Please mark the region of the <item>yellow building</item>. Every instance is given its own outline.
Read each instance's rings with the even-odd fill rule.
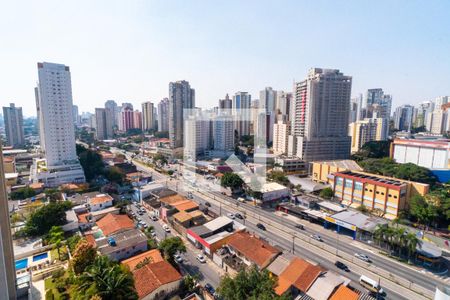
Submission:
[[[373,119],[366,118],[366,119],[350,123],[349,128],[349,134],[351,137],[351,152],[354,153],[360,150],[362,146],[366,143],[370,141],[379,141],[386,140],[387,136],[387,120],[382,118],[371,118]]]
[[[362,204],[370,210],[378,210],[383,217],[389,219],[394,219],[398,216],[400,211],[407,209],[411,197],[416,194],[425,195],[429,190],[429,185],[420,183],[403,180],[361,172],[349,171],[338,172],[333,174],[334,178],[333,188],[335,196],[340,200],[342,204],[356,208],[362,205]]]
[[[355,161],[351,160],[332,160],[330,161],[317,161],[312,163],[312,180],[319,183],[328,184],[333,185],[333,178],[332,174],[338,172],[346,171],[350,170],[355,171],[364,171]]]

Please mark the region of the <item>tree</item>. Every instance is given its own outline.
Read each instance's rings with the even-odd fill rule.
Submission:
[[[48,188],[50,189],[46,189],[44,192],[49,201],[55,202],[61,200],[62,198],[61,192],[58,189],[54,188]]]
[[[24,187],[20,188],[11,193],[10,196],[12,200],[20,200],[28,198],[30,198],[36,195],[36,193],[32,188],[28,187]]]
[[[183,277],[183,287],[185,291],[185,292],[190,294],[194,292],[195,292],[199,278],[198,274],[191,275],[189,274]]]
[[[62,242],[64,238],[64,233],[61,227],[59,226],[52,226],[52,227],[49,232],[49,242],[54,245],[54,248],[56,248],[58,253],[58,259],[61,260],[60,253],[60,248],[62,244]]]
[[[26,223],[25,228],[25,232],[29,235],[33,236],[40,235],[47,233],[53,226],[58,226],[63,225],[67,222],[66,217],[65,211],[71,208],[72,205],[70,201],[66,201],[62,202],[52,202],[38,209],[32,213]]]
[[[242,270],[233,278],[228,275],[228,274],[223,277],[217,290],[218,294],[225,300],[233,300],[250,299],[254,300],[261,299],[267,300],[272,299],[276,300],[286,299],[290,299],[289,295],[278,296],[275,292],[274,287],[275,289],[277,283],[275,279],[271,276],[267,270],[259,271],[256,266],[252,266],[251,268]]]
[[[78,277],[76,290],[77,298],[80,299],[88,299],[96,295],[104,299],[109,299],[113,300],[118,299],[137,299],[138,297],[134,285],[134,280],[130,271],[124,266],[111,261],[107,256],[98,256],[92,265],[91,265]]]
[[[284,172],[280,171],[273,171],[269,173],[268,178],[270,180],[286,186],[290,183]]]
[[[159,132],[155,132],[154,135],[157,138],[169,138],[169,132],[167,131],[157,131]]]
[[[414,253],[416,250],[417,246],[421,244],[421,242],[414,233],[407,233],[405,237],[404,236],[405,245],[407,249],[408,253],[408,260],[410,260],[412,253]]]
[[[76,147],[78,158],[79,156],[80,163],[84,171],[85,176],[87,181],[91,181],[97,176],[103,174],[104,170],[104,165],[101,157],[98,153],[94,151],[77,144],[77,149]]]
[[[410,200],[410,207],[409,211],[412,216],[416,218],[417,222],[425,226],[429,226],[432,220],[438,216],[438,208],[432,203],[426,201],[424,197],[416,194]]]
[[[153,161],[156,163],[159,163],[161,165],[166,165],[168,163],[167,158],[163,155],[159,153],[157,154],[153,157]]]
[[[369,211],[367,207],[363,204],[360,205],[355,209],[363,213],[367,213]]]
[[[112,166],[111,168],[110,166],[106,172],[105,176],[109,181],[120,184],[124,181],[125,175],[118,167]]]
[[[390,151],[390,147],[391,141],[369,141],[363,145],[359,151],[352,155],[352,159],[357,161],[361,161],[370,158],[380,158],[389,157]]]
[[[75,274],[79,275],[86,270],[89,266],[93,264],[97,256],[97,252],[95,248],[86,240],[82,238],[77,244],[73,254],[71,262],[71,266]]]
[[[77,246],[79,241],[81,240],[81,236],[77,234],[75,234],[67,239],[67,244],[72,255],[73,255],[74,252]]]
[[[321,191],[319,195],[321,197],[326,199],[330,199],[332,198],[334,194],[332,188],[328,187],[327,187],[322,190]]]
[[[240,189],[244,183],[240,176],[234,173],[225,173],[223,177],[222,175],[221,181],[221,185],[224,187],[229,187],[232,189]]]
[[[165,259],[175,266],[176,264],[174,260],[174,255],[177,253],[182,253],[186,252],[186,247],[180,237],[170,237],[161,241],[158,247],[162,254],[164,255]]]

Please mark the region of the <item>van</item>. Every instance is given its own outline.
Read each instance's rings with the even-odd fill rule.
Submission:
[[[359,280],[359,283],[364,287],[373,293],[384,294],[384,292],[382,288],[380,286],[378,282],[366,276],[362,275]]]

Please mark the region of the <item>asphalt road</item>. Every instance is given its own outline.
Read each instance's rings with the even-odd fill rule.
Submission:
[[[281,220],[279,216],[275,215],[273,212],[260,209],[248,204],[241,204],[240,209],[249,211],[259,215],[262,223],[278,223],[283,222],[279,226],[284,226],[285,230],[295,232],[300,235],[308,236],[311,234],[320,234],[325,243],[335,247],[338,245],[339,250],[353,256],[355,252],[367,254],[376,266],[411,282],[430,291],[434,291],[437,284],[442,284],[442,282],[432,276],[428,276],[425,274],[386,258],[383,258],[373,254],[369,246],[362,249],[354,246],[350,237],[343,235],[339,235],[339,244],[337,234],[331,230],[326,230],[310,223],[306,221],[302,221],[306,230],[302,231],[295,228],[295,222],[286,218]],[[301,253],[295,253],[305,258],[319,263],[328,269],[340,272],[348,277],[348,273],[343,273],[334,266],[334,262],[323,258],[313,252],[309,252],[305,249],[301,249]],[[139,169],[153,174],[156,181],[166,183],[172,188],[177,188],[180,193],[185,184],[180,183],[177,184],[178,180],[174,179],[171,180],[149,168],[139,166]],[[266,236],[272,242],[281,246],[286,249],[292,249],[292,241],[274,234],[269,234],[263,232],[260,236]],[[221,199],[221,201],[225,201],[229,204],[233,204],[237,201],[225,196],[217,192],[208,192],[209,195],[216,199]],[[389,294],[389,299],[406,299],[402,296],[393,292]],[[260,233],[260,230],[253,226],[256,224],[248,223],[249,230],[254,230]],[[201,197],[195,196],[195,200],[200,202],[205,201],[205,197]],[[222,214],[228,212],[228,209],[222,204]],[[352,280],[358,282],[359,276],[353,276]],[[220,211],[220,207],[215,209]]]

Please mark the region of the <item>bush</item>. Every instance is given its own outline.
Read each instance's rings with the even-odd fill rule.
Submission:
[[[52,278],[54,279],[58,279],[64,276],[65,272],[64,269],[59,269],[52,272]]]
[[[53,290],[51,289],[47,291],[45,296],[46,300],[54,300]]]

